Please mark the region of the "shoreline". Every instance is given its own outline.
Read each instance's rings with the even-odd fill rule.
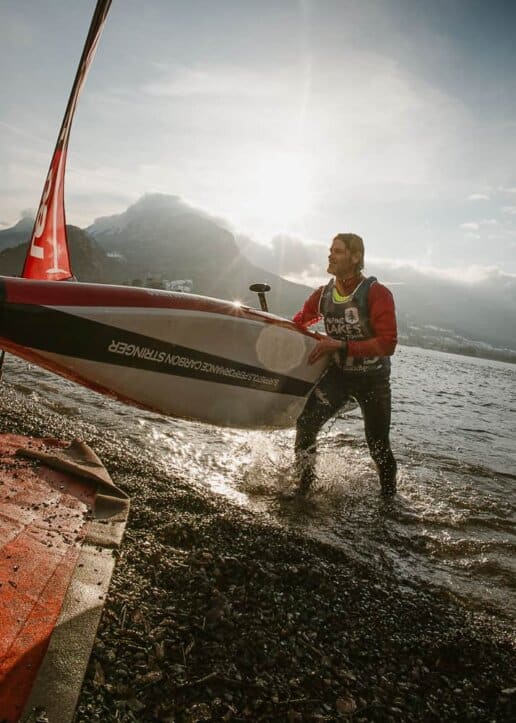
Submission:
[[[389,568],[352,560],[344,551],[286,530],[207,491],[170,478],[149,459],[137,460],[128,447],[91,427],[46,411],[2,384],[0,431],[63,438],[82,437],[102,459],[115,483],[131,496],[131,512],[77,709],[75,723],[115,721],[322,721],[326,720],[387,721],[514,720],[516,695],[514,675],[515,647],[507,623],[474,611],[442,590],[397,578]]]

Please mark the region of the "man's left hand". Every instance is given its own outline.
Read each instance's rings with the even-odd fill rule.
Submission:
[[[308,363],[313,364],[321,358],[332,354],[343,349],[343,345],[341,341],[336,340],[330,337],[322,337],[315,348],[311,352],[308,358]]]

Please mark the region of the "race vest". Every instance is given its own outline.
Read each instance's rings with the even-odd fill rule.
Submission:
[[[333,278],[322,291],[319,308],[320,312],[324,319],[326,333],[333,338],[343,341],[358,341],[370,339],[374,336],[369,321],[368,297],[370,286],[378,281],[374,276],[362,280],[352,293],[339,301],[335,300],[334,293],[335,284]],[[343,371],[354,373],[383,373],[388,374],[390,369],[390,357],[380,357],[358,358],[348,356],[344,357],[337,353],[334,360]]]

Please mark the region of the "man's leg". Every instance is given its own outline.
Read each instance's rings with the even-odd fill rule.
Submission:
[[[332,365],[313,389],[297,422],[297,430],[295,444],[295,466],[299,484],[298,491],[302,494],[307,492],[315,477],[316,439],[318,433],[321,428],[338,410],[348,397],[342,373]]]
[[[390,496],[396,493],[396,472],[397,468],[396,461],[392,452],[389,439],[391,412],[391,395],[389,379],[371,379],[363,378],[360,385],[361,389],[357,396],[363,415],[366,439],[371,456],[376,465],[378,471],[382,494]]]

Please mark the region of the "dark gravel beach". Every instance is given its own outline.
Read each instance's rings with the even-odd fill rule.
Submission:
[[[86,441],[103,460],[115,483],[131,496],[131,513],[76,714],[76,723],[95,721],[336,721],[513,721],[516,716],[515,646],[509,623],[473,609],[438,588],[397,579],[387,561],[368,565],[349,558],[342,550],[288,532],[263,517],[252,514],[199,487],[168,477],[157,465],[94,427],[46,412],[3,384],[0,406],[0,431]]]

